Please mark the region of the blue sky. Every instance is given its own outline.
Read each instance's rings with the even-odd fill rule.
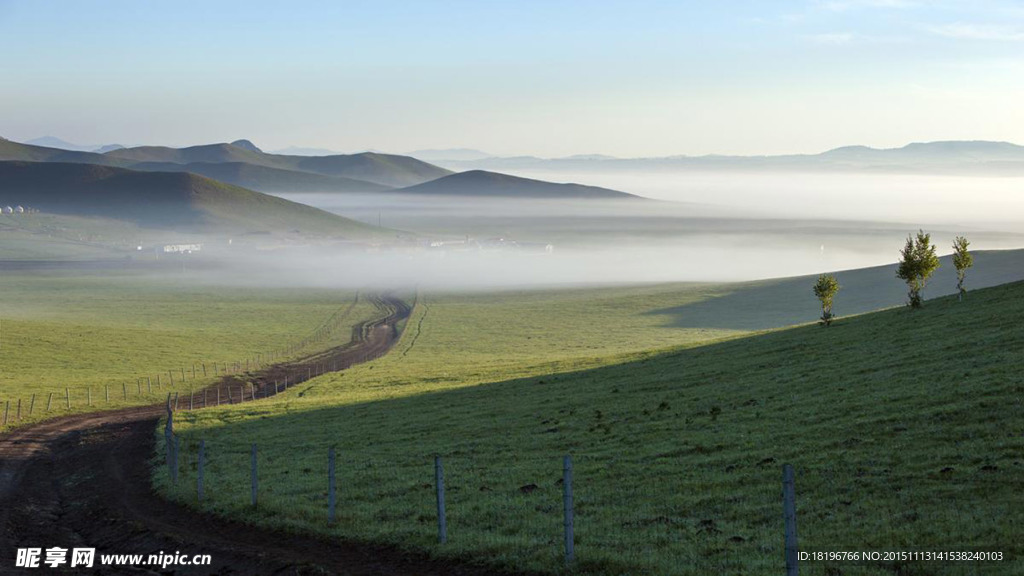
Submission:
[[[764,154],[819,151],[844,144],[898,146],[911,141],[961,139],[1024,140],[1024,4],[1018,2],[889,0],[674,2],[232,2],[0,1],[0,135],[17,140],[51,134],[74,142],[183,145],[248,137],[267,150],[300,144],[351,152],[368,148],[397,152],[426,148],[474,147],[498,154],[560,155],[598,152],[626,156],[721,153]]]

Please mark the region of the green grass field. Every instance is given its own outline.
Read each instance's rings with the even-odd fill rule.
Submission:
[[[577,572],[608,574],[779,574],[782,570],[781,464],[795,465],[801,550],[1000,550],[1008,560],[981,565],[967,563],[803,564],[804,574],[1019,574],[1024,503],[1019,481],[1024,459],[1024,376],[1020,374],[1024,283],[974,291],[964,303],[942,297],[916,312],[900,308],[843,319],[827,330],[814,324],[758,333],[685,327],[686,309],[736,293],[735,287],[680,286],[422,297],[397,349],[377,362],[313,380],[267,401],[181,415],[184,480],[170,487],[162,467],[155,464],[154,483],[170,497],[194,506],[195,444],[207,442],[207,500],[201,507],[258,523],[345,539],[384,542],[441,556],[467,558],[503,567],[561,573],[561,456],[572,453],[576,469]],[[435,453],[444,456],[448,488],[449,544],[436,545],[432,461]],[[339,523],[326,526],[326,458],[331,445],[339,451]],[[249,509],[249,443],[260,445],[260,510]]]
[[[0,403],[12,401],[7,426],[15,425],[18,399],[22,402],[21,424],[68,412],[64,389],[70,388],[73,412],[156,402],[172,389],[183,392],[214,382],[214,362],[222,372],[224,365],[290,346],[308,336],[337,311],[346,309],[357,299],[355,291],[232,287],[201,280],[198,276],[167,271],[158,275],[115,270],[99,272],[52,271],[4,272],[0,278]],[[349,325],[374,314],[373,306],[361,299],[347,317],[352,321],[334,332],[330,338],[309,346],[308,352],[349,341]],[[44,411],[49,393],[54,393],[52,410]],[[31,418],[28,413],[33,393],[37,396]],[[176,386],[170,389],[168,370],[172,371]],[[104,385],[110,388],[110,402],[105,401]],[[150,377],[149,385],[143,382],[139,391],[139,378]],[[207,363],[207,377],[202,377],[202,364]],[[192,375],[193,363],[197,366],[196,379]],[[5,405],[0,404],[0,420]],[[186,381],[180,379],[184,368]]]

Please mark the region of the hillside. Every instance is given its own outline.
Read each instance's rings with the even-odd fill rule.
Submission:
[[[542,199],[640,199],[640,197],[623,192],[602,188],[577,184],[560,184],[479,170],[458,173],[421,184],[393,191],[406,194],[446,196],[523,198]]]
[[[0,138],[0,161],[56,162],[77,163],[83,163],[99,165],[124,165],[122,161],[105,155],[91,152],[75,151],[20,143]]]
[[[227,183],[266,193],[290,193],[313,192],[346,193],[373,192],[392,189],[390,187],[366,181],[349,178],[274,168],[241,162],[225,162],[221,163],[197,162],[186,164],[179,164],[166,162],[140,163],[132,166],[133,170],[156,171],[179,171],[193,173]]]
[[[0,204],[26,206],[48,213],[93,216],[123,220],[147,227],[189,230],[253,232],[291,231],[352,237],[368,235],[374,229],[366,225],[307,206],[189,173],[141,172],[103,166],[64,163],[0,162]]]
[[[1015,527],[1024,522],[1024,501],[1018,481],[1024,446],[1024,412],[1019,401],[1024,384],[1018,367],[1024,336],[1017,323],[1024,311],[1024,283],[973,291],[963,304],[950,297],[928,301],[922,310],[895,309],[842,319],[829,328],[810,325],[625,357],[606,367],[552,359],[572,347],[577,359],[585,358],[589,342],[601,348],[644,332],[621,332],[617,320],[566,322],[564,315],[544,316],[549,304],[561,310],[572,297],[590,305],[595,316],[620,309],[582,291],[515,295],[422,297],[398,349],[375,363],[315,379],[262,405],[203,411],[179,428],[188,463],[200,438],[218,450],[219,460],[206,477],[224,488],[203,505],[253,522],[339,537],[390,543],[440,556],[485,559],[499,567],[560,573],[560,456],[574,455],[578,511],[576,548],[579,574],[682,573],[778,574],[783,560],[780,468],[784,462],[795,465],[801,550],[886,550],[895,546],[942,550],[952,536],[969,550],[1000,550],[1016,559],[1024,550]],[[339,454],[345,505],[338,526],[325,527],[323,482],[295,470],[321,470],[332,445]],[[430,465],[434,453],[445,458],[451,537],[443,548],[434,543]],[[250,443],[260,444],[260,510],[254,513],[244,497]],[[858,573],[935,574],[935,565],[881,561]],[[194,471],[173,489],[160,469],[154,476],[161,489],[183,503],[194,504]],[[985,574],[1015,574],[1012,562],[985,563]],[[845,573],[849,566],[817,567],[824,573]],[[639,288],[639,302],[651,296]]]
[[[179,148],[148,146],[116,150],[105,154],[110,158],[129,165],[144,163],[170,163],[181,164],[204,163],[243,163],[271,168],[361,180],[388,187],[407,186],[420,183],[450,174],[449,171],[410,157],[373,153],[324,156],[293,156],[264,153],[247,141],[238,141],[238,145],[225,143]]]

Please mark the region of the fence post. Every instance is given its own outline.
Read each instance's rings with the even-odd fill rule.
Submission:
[[[6,426],[8,422],[8,416],[9,412],[10,402],[8,399],[5,404],[4,416],[3,425]]]
[[[28,413],[29,416],[31,416],[34,409],[35,396],[34,392],[31,396],[30,401]]]
[[[92,406],[91,393],[91,386],[87,386],[87,405],[91,407]]]
[[[567,565],[572,564],[574,560],[574,522],[573,499],[573,490],[572,486],[573,476],[572,460],[570,455],[565,455],[563,461],[563,492],[565,559]]]
[[[175,390],[174,397],[174,410],[177,411],[179,407],[179,393]]]
[[[66,387],[66,405],[68,410],[72,409],[71,408],[69,387]]]
[[[123,398],[126,402],[128,398],[127,391],[126,382],[122,384],[123,392]]]
[[[202,363],[203,376],[204,378],[207,376],[207,372],[206,365],[205,363]]]
[[[194,393],[190,390],[189,406],[189,410],[194,410]]]
[[[333,525],[335,518],[336,490],[336,478],[335,471],[336,461],[335,448],[330,447],[328,457],[328,525]]]
[[[251,449],[251,501],[253,508],[257,507],[258,484],[257,463],[257,444],[253,442]]]
[[[147,382],[147,392],[148,394],[152,394],[152,382],[151,378],[147,376],[146,378]]]
[[[46,411],[49,412],[51,408],[53,394],[51,391],[48,395],[47,406]]]
[[[204,481],[205,459],[205,440],[200,440],[198,451],[197,480],[197,497],[199,502],[202,502],[204,498]]]
[[[18,398],[17,402],[16,417],[16,421],[20,422],[21,418],[21,406],[22,402],[21,398]]]
[[[250,382],[251,400],[255,401],[256,399],[256,392],[254,383]]]
[[[137,395],[140,396],[141,396],[142,392],[141,381],[141,379],[138,379],[137,382]]]
[[[177,485],[179,465],[180,441],[180,437],[175,435],[173,438],[173,455],[172,478],[173,484]]]
[[[221,405],[221,400],[220,389],[219,386],[216,390],[216,405],[219,406]]]
[[[783,494],[785,537],[785,552],[786,572],[787,576],[798,576],[798,550],[796,520],[794,468],[789,464],[783,464]]]
[[[443,544],[447,542],[447,529],[445,504],[443,464],[440,456],[435,456],[435,476],[438,522],[438,541]]]

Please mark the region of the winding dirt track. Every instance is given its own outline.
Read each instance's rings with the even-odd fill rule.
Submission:
[[[59,572],[46,567],[20,571],[14,567],[17,547],[95,547],[99,554],[149,554],[160,553],[211,554],[212,566],[160,568],[141,567],[74,569],[77,574],[382,574],[386,575],[493,574],[493,570],[467,565],[454,565],[386,548],[280,533],[206,515],[168,502],[151,492],[148,465],[155,451],[157,423],[164,410],[163,404],[58,418],[16,430],[0,439],[0,574]],[[312,375],[339,369],[386,353],[398,339],[397,323],[409,316],[411,307],[396,297],[385,295],[372,297],[383,314],[377,319],[354,326],[354,342],[298,361],[270,366],[250,376],[257,398],[275,393],[275,382],[297,383]],[[225,376],[212,390],[221,389],[222,400],[227,401],[227,390],[234,389],[232,400],[238,402],[238,376]],[[252,388],[245,384],[246,400],[251,398]]]

